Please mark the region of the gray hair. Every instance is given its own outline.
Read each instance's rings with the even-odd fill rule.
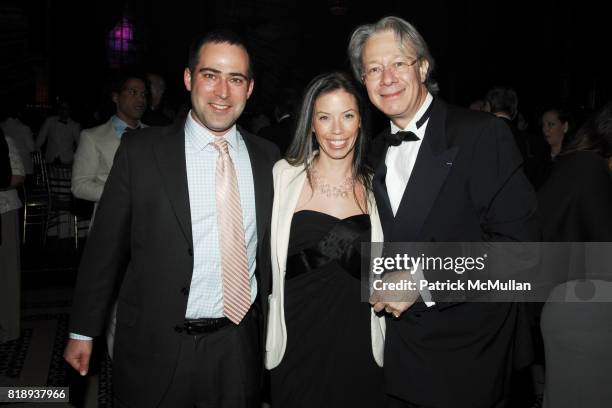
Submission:
[[[425,84],[429,91],[435,94],[438,90],[438,84],[431,78],[431,74],[435,66],[435,62],[424,39],[414,26],[401,18],[393,16],[389,16],[383,18],[375,23],[362,25],[356,28],[352,33],[348,48],[348,54],[353,72],[356,77],[359,81],[363,82],[363,67],[362,56],[365,43],[375,34],[387,31],[393,32],[398,42],[399,48],[405,51],[406,44],[410,45],[416,51],[416,56],[419,60],[424,59],[428,61],[429,65],[426,75]]]

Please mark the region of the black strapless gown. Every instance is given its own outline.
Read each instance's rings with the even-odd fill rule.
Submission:
[[[272,406],[276,408],[381,407],[385,405],[382,381],[382,369],[377,366],[372,354],[370,327],[370,306],[360,300],[360,242],[370,240],[371,230],[369,216],[364,214],[341,219],[317,211],[305,210],[293,214],[289,244],[285,288],[285,317],[288,337],[286,350],[282,361],[279,366],[271,371]]]

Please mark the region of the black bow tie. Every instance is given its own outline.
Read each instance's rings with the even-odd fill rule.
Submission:
[[[394,134],[389,133],[386,138],[388,146],[399,146],[402,142],[406,141],[411,142],[420,140],[418,136],[416,136],[413,132],[409,131],[400,131]]]
[[[413,132],[409,131],[400,131],[394,134],[389,133],[386,137],[386,140],[389,146],[399,146],[402,142],[407,141],[411,142],[421,140]],[[416,123],[416,128],[419,129],[427,120],[430,116],[433,110],[434,102],[432,101],[426,110],[421,117]]]

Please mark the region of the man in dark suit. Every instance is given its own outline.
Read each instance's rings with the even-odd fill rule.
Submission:
[[[547,149],[542,148],[546,143],[539,133],[536,137],[530,137],[528,132],[520,130],[517,123],[518,109],[518,97],[514,89],[501,86],[496,86],[489,90],[486,96],[486,100],[490,108],[490,112],[499,118],[503,120],[510,129],[512,133],[516,144],[524,162],[523,167],[525,174],[536,190],[541,186],[548,174],[548,166],[550,159]]]
[[[490,115],[453,107],[431,94],[435,87],[430,77],[434,62],[422,37],[412,25],[397,17],[387,17],[373,24],[358,27],[353,33],[348,49],[354,73],[364,83],[371,102],[391,120],[390,129],[374,141],[372,155],[375,172],[373,186],[386,242],[424,242],[530,241],[538,238],[533,216],[536,206],[534,193],[521,170],[521,159],[509,130],[502,121]],[[419,303],[414,295],[402,302],[373,299],[375,310],[388,312],[384,363],[386,387],[395,407],[473,408],[503,406],[507,397],[512,367],[528,364],[530,359],[529,338],[525,346],[518,341],[528,330],[521,307],[517,304],[457,302],[454,293],[421,291]]]
[[[101,199],[96,217],[80,266],[71,321],[71,336],[63,357],[83,376],[87,373],[93,338],[103,333],[116,287],[119,291],[113,366],[114,395],[118,406],[141,407],[258,407],[262,367],[261,338],[261,318],[265,305],[257,294],[269,292],[269,242],[266,237],[271,214],[272,194],[272,167],[279,156],[276,146],[237,127],[235,123],[241,114],[254,86],[249,56],[243,42],[232,32],[216,31],[198,40],[190,49],[189,64],[184,73],[184,83],[191,95],[192,109],[179,126],[141,129],[123,137]]]
[[[515,90],[511,88],[499,86],[495,86],[487,92],[486,99],[490,107],[490,112],[497,117],[503,120],[512,132],[515,142],[524,161],[527,157],[527,142],[525,137],[518,128],[515,122],[516,117],[518,113],[518,97]]]

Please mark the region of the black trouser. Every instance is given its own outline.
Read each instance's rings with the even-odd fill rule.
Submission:
[[[253,307],[238,326],[231,324],[211,333],[203,334],[194,334],[182,333],[176,335],[181,337],[181,348],[171,383],[165,393],[158,407],[163,408],[180,408],[184,407],[211,408],[259,408],[261,403],[260,395],[262,367],[262,363],[259,330],[259,312]],[[119,401],[115,401],[115,407],[125,407]]]
[[[434,408],[427,405],[421,405],[412,403],[390,396],[387,408]],[[505,408],[507,405],[507,401],[503,400],[495,404],[490,408]],[[444,392],[443,388],[440,392]]]

